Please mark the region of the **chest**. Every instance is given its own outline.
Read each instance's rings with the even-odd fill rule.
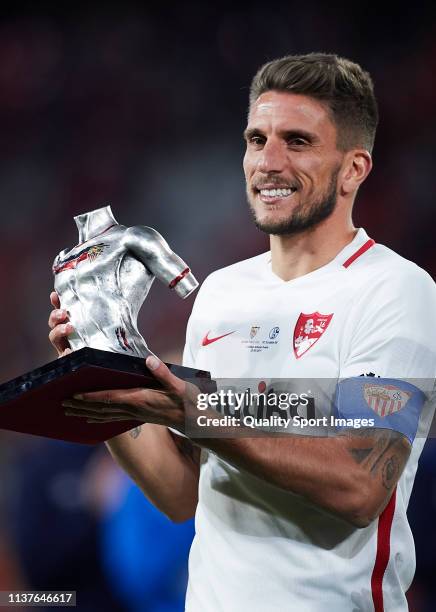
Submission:
[[[118,267],[122,257],[122,250],[117,240],[106,238],[104,239],[100,238],[77,246],[70,250],[62,251],[55,260],[53,266],[53,272],[55,279],[55,285],[59,287],[71,284],[75,284],[92,279],[103,279],[116,275]]]
[[[348,285],[339,274],[328,274],[316,281],[288,283],[250,281],[211,287],[205,294],[194,316],[194,339],[197,365],[212,372],[214,376],[241,376],[308,377],[337,377],[340,369],[342,338],[352,300]]]

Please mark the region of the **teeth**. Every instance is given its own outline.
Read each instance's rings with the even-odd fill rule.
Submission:
[[[290,196],[293,192],[294,190],[290,188],[285,188],[287,189],[281,188],[283,189],[261,189],[260,191],[261,195],[269,197],[285,197]]]

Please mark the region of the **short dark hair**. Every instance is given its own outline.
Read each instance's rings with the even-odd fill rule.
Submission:
[[[378,109],[370,74],[362,69],[358,64],[334,54],[311,53],[306,55],[292,55],[271,61],[262,66],[254,77],[250,89],[250,107],[265,91],[278,91],[306,95],[325,103],[337,128],[337,147],[341,150],[348,150],[355,147],[363,147],[372,152],[378,120]]]

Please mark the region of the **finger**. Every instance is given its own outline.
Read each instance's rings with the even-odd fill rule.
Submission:
[[[71,334],[74,329],[70,323],[56,325],[50,332],[49,335],[49,339],[51,343],[60,354],[64,352],[68,348],[70,348],[67,338],[69,334]]]
[[[143,420],[125,413],[121,412],[117,413],[105,415],[99,415],[95,416],[95,415],[87,417],[87,422],[98,422],[102,423],[116,421],[137,421],[140,423],[144,423]]]
[[[106,414],[104,415],[115,413],[121,411],[125,414],[129,414],[131,416],[135,415],[139,412],[136,407],[128,404],[118,403],[110,403],[80,401],[73,399],[67,399],[62,402],[62,406],[68,410],[72,410],[84,412],[97,415]]]
[[[54,291],[50,293],[50,301],[53,307],[59,309],[60,307],[60,300],[58,294]]]
[[[68,321],[68,315],[66,311],[61,309],[56,309],[51,311],[49,316],[48,323],[49,327],[52,329],[57,325],[60,323]]]
[[[90,418],[86,419],[86,423],[92,423],[96,424],[106,422],[113,422],[128,421],[137,420],[132,418],[134,417],[118,417],[116,418],[112,418],[104,420],[104,421],[100,419]],[[138,421],[139,423],[143,423],[143,421]]]
[[[143,417],[139,415],[135,409],[129,406],[101,404],[87,404],[83,402],[78,402],[74,400],[65,400],[62,404],[66,416],[77,416],[83,418],[90,418],[102,421],[102,422],[115,419],[128,420],[139,420],[144,423]]]
[[[154,355],[151,355],[146,358],[146,365],[153,375],[164,387],[166,389],[174,393],[179,396],[183,396],[186,390],[186,385],[185,381],[172,374],[166,365]]]
[[[146,401],[146,396],[147,390],[143,388],[134,388],[132,389],[117,389],[96,391],[76,394],[72,397],[80,402],[93,403],[93,402],[102,404],[111,405],[115,404],[119,405],[142,406]]]
[[[116,410],[112,412],[103,412],[99,413],[91,410],[69,408],[65,410],[65,416],[73,416],[81,418],[92,419],[96,421],[104,422],[111,420],[140,420],[136,418],[129,413],[123,410]]]
[[[62,406],[68,410],[81,411],[91,412],[97,414],[115,412],[120,410],[124,410],[124,406],[117,404],[112,404],[80,401],[72,399],[67,399],[62,401]],[[129,409],[128,405],[126,409]]]
[[[147,418],[151,415],[161,414],[173,409],[175,404],[181,401],[176,394],[168,391],[142,388],[119,390],[109,390],[75,394],[72,400],[66,400],[77,408],[85,405],[99,409],[99,407],[121,407],[127,411],[135,418]]]
[[[66,407],[82,411],[86,410],[89,416],[98,415],[102,413],[111,414],[119,410],[121,410],[130,417],[138,420],[150,422],[161,422],[174,408],[181,400],[176,396],[170,392],[162,390],[140,389],[115,390],[91,392],[80,394],[76,394],[73,399],[65,400],[62,404]]]

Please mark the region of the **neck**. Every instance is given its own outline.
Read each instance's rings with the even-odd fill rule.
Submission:
[[[85,242],[102,233],[111,226],[117,223],[109,206],[107,206],[73,217],[79,232],[79,243]]]
[[[350,217],[340,223],[334,214],[314,228],[297,235],[270,236],[272,271],[284,281],[288,281],[309,273],[327,264],[334,259],[343,248],[352,241],[357,232]]]

